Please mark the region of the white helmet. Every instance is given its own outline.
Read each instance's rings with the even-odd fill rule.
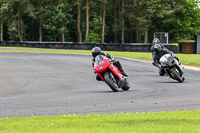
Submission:
[[[154,38],[153,43],[152,41],[153,45],[161,43],[160,42],[160,40],[158,38]]]

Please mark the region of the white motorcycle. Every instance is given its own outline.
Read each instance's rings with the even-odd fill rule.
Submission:
[[[178,59],[174,58],[171,54],[166,54],[162,56],[159,61],[161,64],[162,69],[169,75],[169,77],[180,82],[181,84],[185,79],[184,74],[184,70],[182,69],[184,69],[177,60]]]

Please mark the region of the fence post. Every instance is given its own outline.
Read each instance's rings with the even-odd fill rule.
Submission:
[[[197,34],[196,41],[196,54],[200,54],[200,33],[198,36]]]

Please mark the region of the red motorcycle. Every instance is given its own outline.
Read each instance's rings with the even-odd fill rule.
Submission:
[[[111,59],[110,59],[105,56],[101,55],[97,55],[95,58],[94,68],[96,73],[100,76],[103,81],[115,92],[119,91],[119,88],[122,88],[122,90],[129,90],[130,86],[128,80],[128,78],[121,74],[121,73],[116,66],[115,67]]]

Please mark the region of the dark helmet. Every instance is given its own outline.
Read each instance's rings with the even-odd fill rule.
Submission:
[[[161,43],[160,42],[160,40],[158,38],[154,38],[153,43],[152,41],[153,45]]]
[[[94,47],[92,50],[92,56],[95,58],[100,52],[101,54],[101,49],[98,47]]]
[[[159,45],[154,45],[154,50],[155,48],[156,53],[160,53],[162,50],[162,49],[161,45],[157,44]]]

